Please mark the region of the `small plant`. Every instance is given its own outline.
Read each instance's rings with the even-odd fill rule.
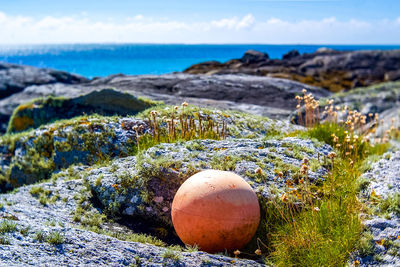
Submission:
[[[181,257],[181,255],[180,254],[175,252],[171,250],[166,250],[162,255],[162,257],[166,259],[170,259],[176,262],[180,261]]]
[[[0,236],[0,245],[10,245],[10,241],[4,236]]]
[[[0,224],[0,234],[8,233],[13,232],[17,230],[17,224],[15,222],[8,220],[3,220]]]
[[[58,232],[52,232],[47,236],[46,240],[49,244],[58,245],[64,243],[64,236],[62,235]]]
[[[226,139],[227,131],[226,117],[223,115],[213,116],[202,113],[200,109],[196,110],[185,102],[180,107],[178,106],[173,107],[171,112],[152,110],[148,115],[148,124],[151,130],[151,133],[145,132],[143,126],[134,126],[133,130],[135,131],[138,150],[143,150],[160,143],[171,143],[179,141],[185,141],[197,139],[213,139],[217,140]]]
[[[42,231],[38,231],[40,232],[36,232],[33,237],[33,239],[41,243],[45,241],[46,237],[45,233]]]
[[[23,236],[27,236],[29,232],[30,228],[29,226],[25,227],[24,227],[19,230],[19,231]]]

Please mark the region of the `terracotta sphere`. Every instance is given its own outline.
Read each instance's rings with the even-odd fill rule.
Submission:
[[[207,170],[195,174],[183,183],[177,192],[173,200],[171,212],[173,224],[176,231],[181,240],[186,244],[193,245],[198,245],[199,249],[212,253],[226,250],[230,251],[242,248],[252,239],[258,227],[260,218],[260,209],[257,197],[250,185],[241,177],[231,172],[214,170]]]

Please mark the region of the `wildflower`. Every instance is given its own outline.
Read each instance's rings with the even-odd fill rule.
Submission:
[[[283,202],[287,202],[288,200],[286,193],[281,196],[281,201]]]
[[[239,250],[235,250],[234,252],[235,258],[239,255],[240,255],[241,252]]]
[[[283,173],[281,172],[279,172],[277,173],[280,178],[284,177],[283,176]]]
[[[307,174],[308,168],[308,166],[303,164],[301,167],[300,172],[303,174]]]
[[[262,169],[259,167],[255,169],[254,172],[255,174],[262,175]]]
[[[374,189],[372,189],[370,196],[370,197],[375,198],[380,198],[380,196],[376,193]]]
[[[113,184],[112,187],[116,190],[118,190],[119,186],[118,184]]]
[[[303,158],[302,163],[304,164],[308,164],[309,163],[309,159],[307,158]]]
[[[188,103],[187,102],[183,102],[182,105],[182,107],[184,107],[188,106]]]
[[[360,262],[357,260],[356,260],[353,262],[354,266],[359,266]]]
[[[380,245],[381,247],[383,245],[385,240],[383,239],[381,239],[377,241],[376,240],[376,244]]]
[[[180,108],[178,106],[174,106],[174,110],[178,110]]]
[[[313,211],[318,212],[321,210],[317,207],[315,207],[314,206]]]
[[[336,157],[336,153],[334,152],[330,152],[328,155],[329,158],[335,158]]]
[[[258,250],[255,250],[255,254],[257,255],[261,255],[262,253],[260,249],[256,249]]]
[[[303,89],[302,92],[304,94],[306,94],[307,90],[305,89]]]

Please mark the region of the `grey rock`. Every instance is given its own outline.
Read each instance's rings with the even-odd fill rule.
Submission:
[[[0,244],[0,264],[10,266],[24,266],[28,265],[41,266],[130,266],[137,264],[143,266],[263,266],[262,264],[249,260],[236,259],[226,256],[209,254],[204,252],[188,252],[172,251],[168,248],[160,247],[144,243],[122,241],[115,238],[83,229],[73,221],[73,214],[77,204],[74,195],[81,190],[85,190],[81,179],[67,181],[62,177],[55,182],[44,183],[38,186],[51,191],[51,196],[58,195],[59,199],[55,202],[43,205],[29,193],[32,186],[21,187],[15,194],[3,194],[1,199],[5,199],[12,205],[6,205],[0,212],[0,223],[6,220],[14,219],[17,226],[17,232],[7,233],[3,236],[10,244]],[[53,233],[59,233],[63,239],[61,244],[55,245],[45,241],[41,242],[34,238],[40,232],[46,237]],[[129,229],[125,232],[133,232],[138,229]],[[76,171],[83,171],[82,167]],[[26,234],[22,230],[26,228]]]
[[[70,84],[86,82],[89,80],[81,76],[67,73],[67,72],[53,70],[51,69],[42,69],[29,66],[18,65],[14,64],[6,63],[0,63],[0,99],[4,98],[20,91],[21,91],[30,85],[34,85],[49,84],[58,82]]]
[[[107,116],[119,115],[120,116],[134,115],[152,106],[151,103],[139,99],[127,93],[123,93],[112,89],[104,89],[97,91],[93,91],[87,94],[73,98],[52,98],[38,99],[19,107],[14,111],[13,116],[10,120],[7,132],[10,133],[23,131],[31,127],[36,128],[44,124],[61,119],[68,119],[79,116],[95,114]],[[31,120],[30,124],[26,123],[22,125],[17,121],[23,118]]]
[[[114,88],[120,91],[129,93],[136,96],[143,96],[155,100],[160,100],[172,105],[179,105],[185,101],[196,106],[235,110],[250,112],[254,114],[268,116],[274,118],[285,118],[292,112],[296,105],[294,98],[296,94],[300,94],[302,89],[305,88],[314,94],[316,98],[327,97],[330,93],[322,89],[283,79],[242,75],[200,75],[178,74],[167,74],[165,75],[146,75],[138,76],[116,75],[95,79],[91,82],[77,85],[57,84],[52,84],[37,86],[30,86],[21,92],[12,95],[0,101],[0,121],[3,125],[3,132],[5,131],[8,120],[14,109],[19,105],[39,97],[58,96],[73,98],[98,90],[106,88]]]
[[[207,169],[219,169],[231,171],[243,177],[259,195],[263,199],[268,199],[274,195],[271,190],[280,192],[285,188],[287,179],[296,181],[301,162],[305,157],[312,161],[323,160],[332,149],[328,146],[308,140],[293,138],[285,138],[281,140],[266,140],[234,139],[219,141],[208,140],[187,142],[183,144],[162,144],[148,149],[139,159],[132,157],[116,160],[107,167],[98,168],[89,172],[88,178],[91,188],[95,193],[101,203],[115,214],[135,215],[147,218],[156,218],[172,225],[169,211],[174,195],[181,184],[194,173]],[[308,173],[309,180],[314,183],[322,182],[326,171],[321,165]],[[255,175],[254,170],[260,167],[263,171],[263,175]],[[283,171],[283,178],[278,178],[277,171]],[[99,185],[99,176],[102,180]],[[120,189],[114,186],[121,185]]]
[[[358,255],[357,251],[353,256],[351,260],[358,260],[361,266],[369,266],[373,265],[386,266],[400,266],[400,218],[398,214],[392,213],[386,216],[376,213],[370,216],[363,222],[367,230],[371,232],[372,236],[371,244],[373,247],[371,255]],[[369,186],[362,192],[365,199],[369,199],[373,189],[379,198],[385,199],[394,195],[400,193],[400,151],[392,151],[386,153],[381,159],[371,165],[371,169],[361,176],[369,182]]]
[[[289,54],[281,60],[276,59],[272,60],[267,57],[255,56],[249,56],[253,60],[233,59],[221,64],[195,64],[184,71],[185,73],[198,74],[212,73],[215,74],[248,74],[262,76],[282,77],[294,80],[308,84],[325,88],[335,92],[345,89],[351,89],[356,87],[372,85],[381,82],[397,80],[400,67],[400,50],[342,51],[336,51],[324,48],[318,50],[314,53],[298,55],[295,53]],[[252,52],[251,55],[258,55],[263,53]]]

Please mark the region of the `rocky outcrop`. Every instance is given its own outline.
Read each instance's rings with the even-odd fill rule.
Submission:
[[[78,192],[86,191],[82,179],[69,180],[68,173],[64,173],[57,181],[44,183],[39,186],[28,186],[20,188],[18,192],[11,194],[3,194],[2,198],[7,199],[7,205],[0,209],[0,222],[16,226],[0,236],[0,265],[19,266],[33,265],[38,266],[163,266],[265,266],[253,260],[239,259],[222,255],[214,255],[199,251],[182,250],[178,247],[158,246],[148,243],[152,240],[138,242],[142,236],[137,236],[132,229],[120,225],[114,228],[122,232],[125,238],[121,240],[104,231],[98,233],[79,227],[74,219],[79,200],[75,197]],[[37,195],[33,194],[32,188],[39,188],[48,192],[49,198],[54,197],[54,201],[50,201],[46,204],[38,199]],[[83,166],[75,171],[84,171]]]
[[[230,60],[225,63],[214,62],[213,64],[205,63],[195,64],[184,71],[185,73],[196,74],[247,74],[263,76],[286,78],[307,84],[328,89],[335,92],[362,86],[366,86],[382,82],[400,80],[400,50],[380,51],[375,50],[371,51],[336,51],[329,49],[319,49],[314,53],[301,55],[296,51],[291,51],[284,55],[283,59],[269,59],[267,55],[263,53],[252,51],[247,51],[242,58]]]
[[[38,99],[31,102],[23,104],[16,108],[10,120],[7,132],[10,133],[23,131],[29,128],[37,128],[42,125],[56,120],[73,118],[78,116],[95,114],[107,116],[119,115],[122,116],[133,115],[153,106],[150,101],[141,100],[129,94],[109,89],[105,89],[98,91],[93,91],[88,94],[74,98],[52,97],[42,99]]]
[[[103,88],[112,88],[138,96],[143,96],[150,99],[163,101],[167,104],[178,105],[185,101],[191,104],[204,107],[212,107],[222,109],[228,109],[244,111],[274,118],[286,118],[296,106],[294,96],[301,93],[301,89],[305,88],[314,94],[317,98],[326,97],[331,94],[326,90],[283,79],[242,75],[211,75],[168,74],[159,76],[151,75],[134,76],[124,75],[116,75],[95,79],[89,83],[72,85],[60,84],[61,83],[36,86],[30,86],[21,92],[10,96],[0,101],[0,122],[3,126],[1,131],[5,131],[8,119],[19,105],[40,97],[46,98],[50,95],[56,97],[75,98]]]
[[[62,83],[70,84],[83,83],[88,81],[88,79],[78,75],[71,74],[66,72],[49,69],[36,68],[34,67],[0,62],[0,99],[7,97],[13,94],[21,91],[27,87],[31,85],[37,85],[57,83],[57,82]]]
[[[87,176],[91,189],[107,210],[115,214],[157,219],[171,225],[170,208],[176,192],[181,184],[192,175],[202,170],[215,169],[231,171],[243,177],[257,193],[260,199],[265,201],[271,198],[278,192],[282,192],[288,181],[299,181],[302,158],[307,158],[315,164],[308,174],[309,181],[313,183],[322,182],[323,178],[327,171],[318,160],[322,162],[333,149],[328,146],[297,138],[285,138],[281,140],[239,139],[233,139],[217,141],[207,140],[199,140],[187,142],[184,146],[177,144],[163,144],[149,149],[139,157],[130,157],[112,162],[109,167],[104,167],[90,171]],[[255,173],[256,168],[261,168],[260,173]],[[282,177],[278,176],[279,171],[283,173]]]
[[[392,151],[385,154],[381,160],[371,164],[370,170],[363,174],[361,178],[367,186],[363,189],[364,201],[369,204],[369,208],[373,211],[373,215],[363,215],[367,218],[364,222],[368,239],[364,241],[369,243],[369,250],[356,252],[351,260],[358,260],[362,266],[369,266],[373,265],[386,266],[396,266],[400,265],[400,189],[400,151]]]
[[[24,184],[29,184],[50,178],[53,173],[74,164],[92,164],[134,154],[137,149],[137,135],[153,134],[152,129],[148,120],[150,111],[148,109],[144,114],[138,114],[139,118],[127,117],[105,117],[97,115],[90,117],[79,117],[69,120],[54,123],[11,138],[0,139],[0,191],[6,191]],[[204,109],[195,109],[196,113],[203,118],[203,127],[208,118],[219,124],[220,131],[223,121],[226,128],[226,137],[231,138],[240,138],[259,137],[279,132],[284,133],[300,128],[281,121],[277,121],[257,116],[246,115],[236,112],[226,112]],[[167,117],[174,111],[172,106],[162,108]],[[164,130],[168,127],[165,122],[159,126]],[[140,127],[136,130],[135,126]]]

